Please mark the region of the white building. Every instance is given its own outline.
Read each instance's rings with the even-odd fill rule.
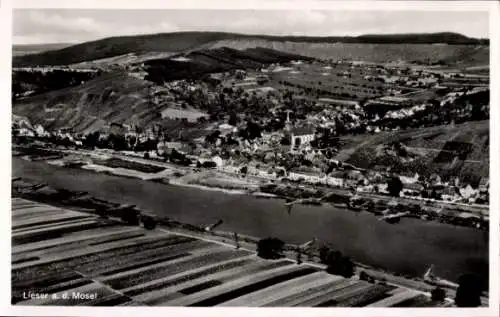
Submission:
[[[301,128],[296,128],[291,130],[290,133],[291,139],[290,143],[292,149],[301,147],[310,144],[311,141],[314,140],[315,136],[314,131],[311,127],[305,127]]]

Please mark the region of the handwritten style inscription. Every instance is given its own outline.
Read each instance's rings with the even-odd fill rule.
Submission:
[[[78,292],[73,292],[55,293],[51,294],[47,293],[40,293],[28,291],[29,292],[23,292],[23,299],[28,300],[37,300],[50,299],[48,298],[55,299],[61,299],[82,300],[93,300],[97,298],[97,292],[92,293]]]

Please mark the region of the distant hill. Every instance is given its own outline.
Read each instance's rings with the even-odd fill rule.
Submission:
[[[142,54],[153,52],[184,52],[213,46],[220,42],[231,42],[237,45],[250,41],[257,41],[270,44],[274,43],[283,44],[293,43],[320,44],[330,45],[335,43],[354,44],[435,44],[462,45],[489,45],[489,40],[469,38],[460,34],[452,33],[408,34],[378,35],[365,35],[354,37],[324,37],[290,36],[249,35],[243,34],[215,32],[177,32],[146,35],[114,37],[84,43],[50,51],[36,54],[14,57],[13,62],[14,67],[42,65],[65,65],[112,57],[131,53]],[[305,50],[295,53],[303,54]],[[266,44],[258,46],[268,47]]]
[[[53,50],[57,50],[74,45],[75,44],[67,43],[49,43],[45,44],[35,44],[17,45],[13,45],[12,50],[13,57],[14,56],[18,56],[34,54]]]

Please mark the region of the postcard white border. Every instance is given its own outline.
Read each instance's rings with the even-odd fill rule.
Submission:
[[[499,316],[499,269],[500,249],[499,243],[500,177],[499,161],[500,147],[500,114],[499,77],[500,57],[499,53],[500,25],[500,7],[497,1],[327,1],[260,1],[256,0],[246,1],[219,1],[190,0],[180,1],[143,0],[139,1],[121,0],[81,0],[77,1],[47,0],[0,0],[0,102],[0,118],[3,131],[0,135],[0,144],[6,153],[0,157],[2,188],[0,192],[3,208],[1,209],[0,232],[7,232],[9,238],[0,239],[0,249],[4,253],[1,262],[0,315],[7,316],[107,316],[146,316],[160,314],[168,316],[257,316],[343,316]],[[489,308],[460,309],[456,308],[433,309],[391,308],[370,309],[366,308],[247,308],[176,308],[154,307],[112,307],[106,308],[84,307],[33,307],[11,306],[10,301],[10,201],[11,149],[10,136],[11,104],[10,100],[12,47],[12,8],[137,9],[247,9],[270,10],[275,9],[298,10],[351,10],[362,11],[373,10],[412,11],[490,11],[490,63],[491,85],[491,90],[490,147],[490,287],[489,295],[490,303]]]

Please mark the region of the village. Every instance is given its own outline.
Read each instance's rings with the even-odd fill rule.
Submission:
[[[265,69],[212,74],[208,79],[196,81],[184,80],[166,83],[151,90],[152,103],[163,106],[160,122],[146,127],[139,127],[131,122],[116,122],[104,129],[87,133],[74,133],[71,128],[50,131],[40,124],[33,125],[25,118],[14,116],[12,132],[13,136],[35,138],[51,143],[79,148],[107,148],[150,159],[155,159],[188,165],[214,168],[230,173],[251,174],[274,180],[285,179],[312,184],[320,183],[330,186],[346,187],[358,192],[388,194],[387,179],[394,176],[400,180],[402,187],[397,195],[419,199],[433,199],[466,204],[488,204],[488,177],[481,177],[468,182],[456,176],[444,179],[436,172],[422,174],[407,168],[396,170],[382,166],[372,169],[366,169],[343,160],[341,137],[348,135],[374,135],[440,124],[459,124],[465,121],[487,119],[490,104],[481,99],[488,90],[487,83],[475,77],[456,88],[457,79],[465,79],[464,74],[449,72],[442,73],[396,65],[376,65],[354,62],[324,63],[295,61],[285,65],[272,65]],[[414,161],[420,155],[401,142],[396,141],[379,150],[399,160]],[[308,81],[320,72],[322,81]],[[139,65],[131,74],[136,76],[141,70]]]

